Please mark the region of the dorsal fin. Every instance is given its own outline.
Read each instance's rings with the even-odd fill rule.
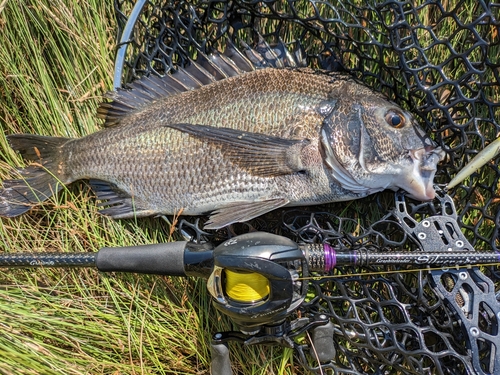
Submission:
[[[252,71],[256,69],[255,65],[230,41],[232,40],[228,40],[226,49],[224,53],[228,58],[232,61],[243,71],[248,72]]]
[[[193,90],[214,82],[255,70],[270,67],[282,68],[304,66],[305,59],[301,59],[300,54],[292,54],[281,40],[272,47],[259,35],[259,40],[255,49],[241,41],[243,52],[236,48],[232,42],[228,41],[226,51],[222,54],[217,51],[207,55],[199,51],[197,61],[191,61],[186,68],[178,67],[174,73],[168,74],[163,77],[153,76],[143,77],[129,84],[125,88],[106,93],[104,97],[110,100],[102,102],[97,112],[98,117],[105,120],[104,126],[107,127],[119,124],[122,118],[135,112],[157,100],[186,91]]]
[[[296,42],[296,49],[292,52],[282,40],[278,38],[278,42],[271,45],[268,44],[261,35],[258,35],[258,41],[255,47],[251,47],[242,41],[243,51],[246,56],[254,66],[256,68],[265,68],[269,67],[282,68],[291,68],[306,67],[307,63],[304,50],[300,44]]]
[[[243,73],[234,63],[224,57],[224,56],[217,52],[209,55],[200,54],[197,60],[198,63],[210,73],[214,76],[216,80],[220,80],[225,79],[232,76],[236,76]]]
[[[160,77],[154,76],[141,78],[126,86],[126,89],[120,89],[106,93],[104,97],[111,100],[102,102],[97,111],[97,117],[105,119],[105,127],[117,125],[123,117],[161,97],[164,97],[181,92],[170,83],[174,80],[167,82]]]
[[[188,73],[190,74],[199,81],[202,85],[206,85],[216,81],[216,78],[208,71],[204,68],[196,61],[191,60],[189,65],[187,69]],[[166,79],[165,76],[164,79]],[[177,73],[172,73],[175,74]]]

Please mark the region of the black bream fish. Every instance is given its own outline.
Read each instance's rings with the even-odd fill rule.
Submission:
[[[102,213],[119,219],[182,212],[185,216],[212,213],[205,228],[213,229],[248,220],[280,207],[318,204],[355,199],[386,189],[403,189],[419,200],[434,199],[433,179],[441,153],[408,112],[345,75],[296,67],[296,61],[285,53],[286,58],[271,60],[251,48],[245,54],[231,47],[227,55],[202,56],[188,68],[162,78],[145,78],[133,84],[129,90],[120,90],[108,96],[113,100],[102,105],[99,114],[106,119],[105,129],[79,139],[23,135],[8,135],[10,146],[35,163],[19,171],[21,179],[5,181],[0,194],[0,216],[14,217],[27,211],[34,205],[47,199],[64,185],[80,179],[90,179],[98,199],[105,208]]]

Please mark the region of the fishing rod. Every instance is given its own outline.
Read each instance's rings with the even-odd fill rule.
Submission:
[[[492,251],[476,251],[463,234],[458,226],[456,210],[453,201],[449,195],[436,188],[441,213],[417,221],[408,213],[404,193],[400,192],[395,193],[395,208],[393,212],[404,231],[418,244],[422,251],[375,251],[364,247],[348,250],[339,250],[327,243],[317,244],[298,244],[287,238],[262,232],[251,233],[229,239],[216,248],[210,242],[185,241],[124,247],[105,247],[94,253],[8,253],[0,254],[0,267],[94,267],[103,272],[125,272],[177,276],[194,276],[208,278],[213,271],[214,265],[221,256],[239,257],[254,256],[254,251],[262,251],[261,246],[252,245],[252,241],[259,244],[260,238],[267,238],[272,250],[274,245],[285,246],[288,250],[293,249],[306,260],[308,271],[325,274],[341,266],[408,265],[428,268],[432,266],[449,267],[495,264],[500,262],[500,253]],[[242,241],[247,242],[247,251],[238,250]],[[231,248],[229,253],[220,250]]]
[[[126,272],[173,276],[189,276],[208,277],[213,271],[214,262],[223,253],[220,247],[215,250],[211,244],[201,244],[185,241],[114,248],[105,247],[94,253],[9,253],[0,255],[0,267],[56,267],[60,268],[77,267],[94,267],[103,272]],[[288,250],[294,248],[301,251],[306,260],[309,271],[319,273],[324,275],[338,267],[347,266],[357,266],[362,267],[371,266],[404,265],[424,267],[429,266],[454,267],[479,265],[500,264],[500,251],[466,251],[446,253],[438,251],[419,251],[415,252],[401,251],[372,251],[363,247],[354,250],[340,251],[328,244],[297,244],[282,237],[263,232],[255,232],[236,237],[228,241],[236,243],[253,241],[258,242],[269,237],[276,237],[270,247],[287,245]],[[246,255],[252,258],[254,251],[261,251],[258,245],[247,244],[252,247]],[[228,256],[241,256],[241,254],[224,254]],[[229,247],[226,242],[220,246]]]
[[[233,340],[247,345],[262,344],[276,344],[291,348],[300,349],[295,338],[306,332],[311,333],[311,344],[315,349],[317,360],[321,363],[331,362],[335,357],[334,334],[336,327],[326,314],[318,313],[292,320],[290,316],[305,301],[309,286],[307,280],[313,277],[328,277],[336,268],[346,266],[369,266],[406,265],[415,266],[419,269],[432,266],[440,266],[443,272],[432,272],[431,280],[435,289],[448,303],[459,317],[465,312],[464,304],[458,306],[457,295],[462,293],[463,299],[467,299],[467,291],[472,290],[495,308],[496,299],[494,291],[485,287],[488,283],[485,276],[471,266],[500,263],[500,253],[492,251],[475,251],[457,226],[453,203],[447,194],[439,198],[442,208],[441,214],[428,217],[418,222],[407,213],[403,194],[396,194],[396,205],[395,214],[404,229],[421,247],[422,251],[376,251],[363,247],[346,250],[339,249],[327,243],[317,244],[297,243],[286,237],[262,232],[252,232],[229,239],[217,246],[208,242],[202,243],[187,241],[115,248],[105,247],[94,253],[13,253],[0,255],[0,267],[91,267],[103,272],[127,272],[175,276],[192,276],[205,278],[215,308],[230,318],[237,327],[238,331],[218,332],[212,336],[212,374],[223,375],[232,374],[227,343]],[[463,315],[461,324],[468,329],[472,350],[483,333],[477,328],[478,323]],[[447,267],[455,267],[456,276],[452,285],[443,285],[443,273]],[[482,280],[481,290],[474,290],[474,285],[463,287],[472,280]],[[456,266],[468,266],[465,270],[457,270]]]

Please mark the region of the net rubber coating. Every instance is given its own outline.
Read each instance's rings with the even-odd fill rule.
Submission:
[[[0,255],[0,267],[77,267],[95,267],[95,261],[96,257],[95,253],[34,253],[32,254],[4,254]]]

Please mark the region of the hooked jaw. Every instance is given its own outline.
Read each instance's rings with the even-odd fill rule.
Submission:
[[[409,154],[413,162],[411,172],[407,177],[400,187],[407,191],[412,198],[423,201],[431,200],[435,198],[435,192],[433,184],[438,162],[442,160],[445,154],[439,147],[435,148],[431,146],[427,146],[417,150],[411,150]]]

